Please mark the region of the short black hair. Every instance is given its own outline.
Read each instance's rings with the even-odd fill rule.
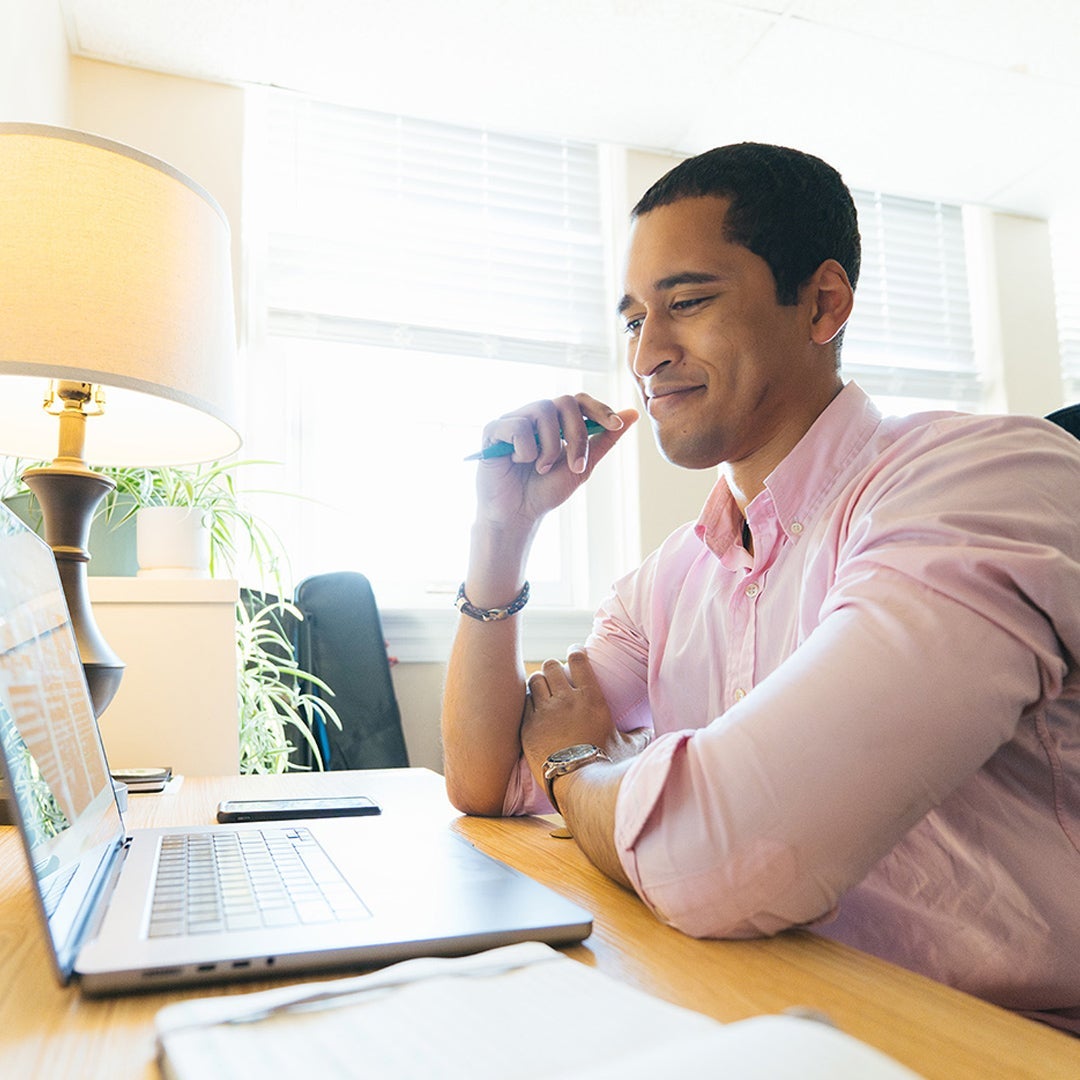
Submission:
[[[716,148],[683,161],[650,187],[632,211],[635,218],[655,208],[691,197],[715,196],[731,199],[725,220],[726,237],[764,259],[775,276],[777,302],[788,306],[797,302],[799,289],[826,259],[835,259],[843,266],[853,289],[858,281],[861,247],[855,203],[839,172],[819,158],[791,148],[746,142]]]

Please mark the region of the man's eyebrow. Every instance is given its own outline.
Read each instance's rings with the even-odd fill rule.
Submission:
[[[722,278],[717,274],[706,272],[685,271],[656,280],[653,287],[659,293],[681,285],[690,284],[709,284],[719,282]],[[624,295],[617,306],[617,313],[622,314],[637,301],[628,295]]]

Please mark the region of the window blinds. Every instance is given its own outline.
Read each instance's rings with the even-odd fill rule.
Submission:
[[[611,323],[600,206],[597,148],[562,140],[544,141],[362,111],[280,93],[269,101],[272,175],[268,180],[268,331],[273,334],[413,349],[433,353],[560,365],[589,370],[611,370]]]
[[[859,216],[863,255],[854,312],[846,331],[842,353],[843,370],[871,395],[929,400],[977,409],[982,399],[981,379],[974,355],[962,215],[960,207],[855,190],[854,196]]]
[[[271,335],[406,349],[439,355],[528,362],[610,372],[613,354],[596,147],[563,140],[540,140],[352,109],[281,92],[270,96],[270,177],[265,177],[268,221],[267,328]],[[962,217],[959,206],[855,191],[863,240],[863,261],[854,314],[845,334],[843,369],[873,395],[978,409],[983,392],[973,350]]]

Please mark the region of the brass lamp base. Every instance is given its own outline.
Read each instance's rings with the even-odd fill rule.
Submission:
[[[26,471],[22,477],[41,505],[46,543],[52,548],[71,617],[72,624],[96,716],[100,716],[111,701],[119,687],[125,666],[108,645],[95,621],[89,599],[87,567],[90,557],[87,547],[90,527],[96,507],[104,496],[116,486],[111,479],[88,469],[76,467],[66,468],[55,462],[50,466]]]

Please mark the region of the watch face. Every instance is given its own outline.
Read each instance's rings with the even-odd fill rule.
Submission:
[[[561,764],[595,756],[598,748],[592,744],[577,744],[552,753],[547,761]]]

